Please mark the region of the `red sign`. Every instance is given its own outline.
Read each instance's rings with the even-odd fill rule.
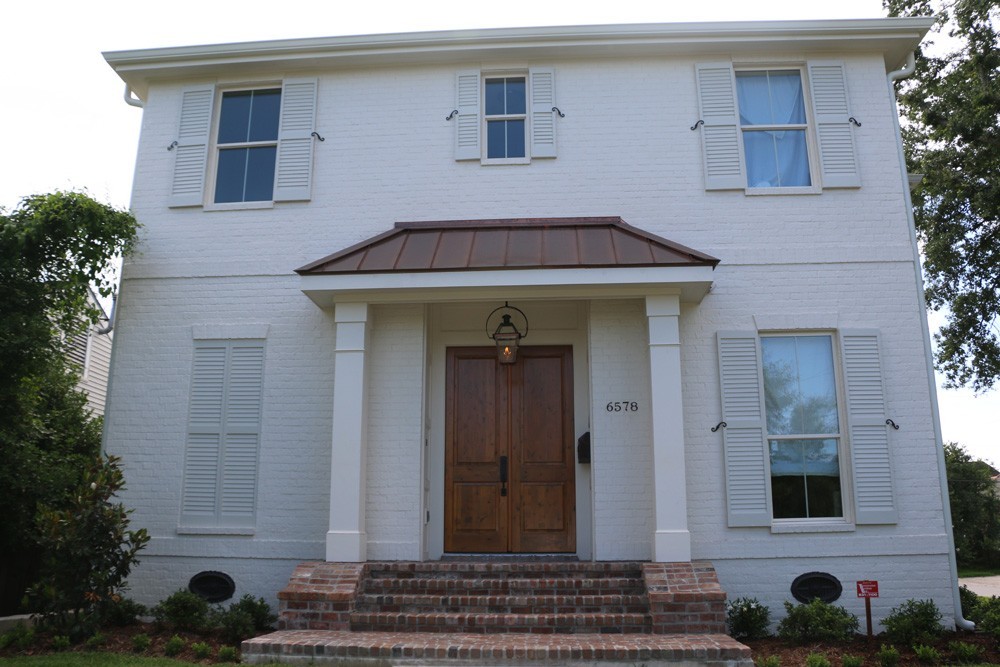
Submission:
[[[878,581],[873,580],[856,581],[857,589],[857,598],[879,598]]]

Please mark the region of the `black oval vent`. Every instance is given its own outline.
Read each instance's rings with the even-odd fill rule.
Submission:
[[[802,603],[807,603],[816,598],[828,603],[838,600],[842,593],[842,586],[839,580],[831,574],[820,572],[810,572],[798,576],[791,585],[791,593],[796,600]]]
[[[235,592],[235,584],[232,578],[225,573],[214,571],[203,571],[193,576],[189,582],[189,590],[211,603],[218,603],[231,598]]]

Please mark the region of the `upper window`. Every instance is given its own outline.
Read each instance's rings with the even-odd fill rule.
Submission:
[[[279,117],[281,106],[281,89],[262,89],[224,92],[222,96],[217,138],[217,158],[214,203],[272,201],[273,194],[278,138]]]
[[[804,187],[812,184],[807,143],[807,120],[801,76],[799,70],[772,70],[768,71],[741,71],[736,73],[736,83],[740,124],[742,132],[748,187]]]
[[[843,517],[840,456],[841,433],[834,362],[832,337],[828,335],[801,335],[797,336],[767,336],[760,339],[763,371],[766,423],[769,454],[773,517],[778,519]]]
[[[525,77],[513,77],[486,78],[484,82],[484,92],[487,159],[506,159],[526,157],[526,136],[527,102],[526,81]]]

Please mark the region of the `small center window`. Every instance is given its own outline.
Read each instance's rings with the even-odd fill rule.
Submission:
[[[811,185],[807,140],[807,119],[800,71],[796,70],[770,70],[766,71],[744,71],[736,73],[737,94],[749,188],[802,187]]]
[[[840,424],[831,335],[807,335],[803,336],[770,336],[761,338],[766,415],[769,448],[773,517],[779,519],[826,518],[843,516],[843,507],[840,468]]]
[[[272,201],[273,193],[281,96],[281,89],[261,89],[225,92],[222,97],[218,128],[217,145],[218,151],[214,202],[220,203]]]
[[[485,79],[485,113],[487,152],[487,159],[526,158],[526,78],[522,77],[498,77]]]

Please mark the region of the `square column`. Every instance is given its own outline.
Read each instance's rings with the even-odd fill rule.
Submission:
[[[691,544],[687,521],[686,476],[679,327],[680,295],[646,296],[649,338],[655,507],[655,526],[653,560],[657,562],[691,561]]]
[[[326,562],[362,562],[366,561],[365,504],[366,455],[367,443],[367,391],[366,364],[368,348],[368,321],[369,311],[367,303],[345,303],[335,305],[336,336],[330,489],[329,529],[326,541]]]

